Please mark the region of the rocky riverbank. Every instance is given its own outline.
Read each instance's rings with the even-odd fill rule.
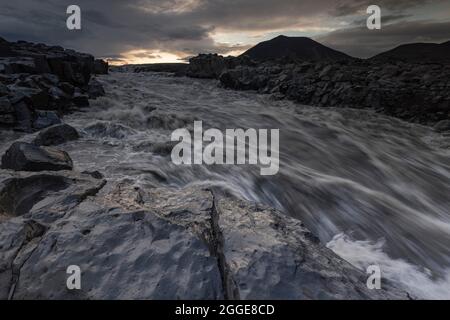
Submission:
[[[209,189],[189,187],[183,189],[163,188],[144,189],[130,182],[108,183],[99,172],[79,172],[60,167],[51,159],[40,158],[41,169],[13,165],[0,171],[0,299],[407,299],[410,295],[391,286],[388,281],[383,281],[383,290],[370,290],[365,286],[367,276],[329,250],[296,219],[291,218],[271,208],[225,197],[218,197]],[[66,288],[66,270],[69,265],[78,265],[82,271],[82,289],[71,291]],[[3,168],[11,154],[11,148],[2,159]],[[46,148],[54,156],[64,151]],[[34,151],[40,147],[21,142]],[[15,153],[27,151],[15,149]]]
[[[417,123],[436,126],[437,130],[450,130],[450,65],[437,63],[410,63],[393,60],[360,60],[356,59],[336,61],[298,61],[289,58],[263,62],[253,61],[247,57],[224,57],[214,54],[203,54],[191,59],[185,75],[190,77],[218,79],[222,87],[238,90],[252,90],[265,94],[270,94],[277,99],[289,99],[302,104],[321,107],[372,109],[380,113]]]
[[[56,124],[61,123],[61,116],[77,109],[89,106],[89,99],[95,98],[104,94],[103,88],[92,76],[96,74],[108,74],[108,64],[102,60],[94,59],[92,55],[80,53],[57,46],[49,46],[42,44],[36,44],[23,41],[9,42],[0,37],[0,128],[12,129],[20,131],[31,132]]]

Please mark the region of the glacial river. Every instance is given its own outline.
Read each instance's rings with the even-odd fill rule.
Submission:
[[[215,81],[178,78],[162,74],[113,72],[98,79],[105,85],[107,95],[92,102],[89,109],[65,117],[66,122],[76,127],[83,135],[81,139],[63,146],[71,156],[78,170],[100,170],[109,181],[126,179],[143,186],[169,186],[204,185],[229,195],[263,203],[278,208],[286,214],[298,218],[330,248],[363,271],[368,265],[379,264],[383,277],[390,278],[420,298],[450,298],[450,137],[435,133],[429,128],[361,110],[308,107],[254,93],[230,91],[218,88]],[[202,120],[204,128],[280,129],[280,170],[276,176],[261,176],[259,167],[248,165],[210,165],[176,166],[170,160],[170,135],[175,128],[192,127],[194,120]]]

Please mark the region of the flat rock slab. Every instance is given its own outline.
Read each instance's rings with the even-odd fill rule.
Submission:
[[[367,275],[356,268],[327,248],[296,219],[291,218],[272,208],[226,198],[216,199],[211,191],[194,187],[190,187],[179,190],[158,188],[154,189],[144,189],[120,184],[99,198],[103,205],[119,205],[122,209],[129,210],[145,209],[154,211],[160,216],[175,224],[183,226],[206,242],[212,253],[217,257],[222,277],[225,297],[233,299],[409,299],[408,295],[385,281],[382,290],[369,290],[366,286]]]
[[[79,206],[69,218],[57,221],[45,234],[20,268],[20,274],[14,292],[10,294],[12,299],[218,299],[222,298],[221,279],[216,260],[210,253],[206,245],[182,227],[171,223],[150,212],[137,212],[127,213],[117,209],[113,210],[104,209],[89,211],[89,206]],[[68,290],[66,285],[67,277],[66,268],[71,265],[78,265],[82,271],[81,290]]]

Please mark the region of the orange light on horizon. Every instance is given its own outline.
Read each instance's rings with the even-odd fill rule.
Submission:
[[[117,66],[129,64],[142,64],[165,63],[181,63],[185,62],[182,57],[174,53],[167,52],[161,51],[151,51],[143,49],[138,50],[134,50],[123,53],[119,59],[105,58],[109,64]]]

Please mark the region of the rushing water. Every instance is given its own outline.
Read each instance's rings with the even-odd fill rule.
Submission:
[[[360,110],[316,108],[298,105],[287,101],[275,101],[269,97],[246,92],[228,91],[217,87],[214,81],[171,77],[167,75],[147,73],[114,73],[100,78],[108,94],[94,101],[89,109],[66,117],[66,121],[84,133],[82,139],[65,146],[79,170],[101,170],[109,180],[129,179],[146,186],[170,185],[179,187],[191,184],[211,186],[228,194],[271,205],[290,215],[298,218],[329,247],[356,266],[364,269],[369,264],[379,264],[384,276],[400,283],[413,293],[424,298],[450,298],[450,138],[435,133],[428,128]],[[280,172],[274,176],[261,176],[259,168],[254,166],[207,165],[177,166],[160,150],[170,152],[170,134],[175,128],[192,127],[194,120],[202,120],[204,128],[280,128]]]

